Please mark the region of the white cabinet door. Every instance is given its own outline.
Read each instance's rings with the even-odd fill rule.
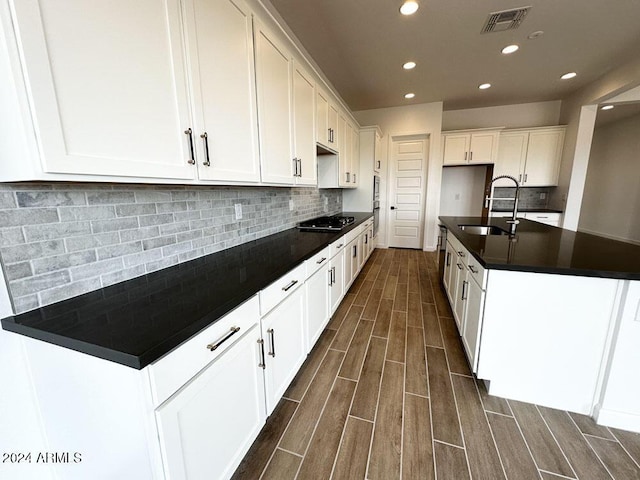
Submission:
[[[564,129],[550,129],[548,130],[534,130],[529,133],[529,137],[526,161],[523,182],[524,186],[553,186],[557,184],[564,140]]]
[[[312,275],[305,283],[306,293],[306,353],[311,350],[325,327],[329,319],[329,291],[330,273],[326,267],[321,268]]]
[[[359,180],[360,172],[360,139],[359,130],[355,125],[351,125],[352,130],[351,131],[352,138],[351,149],[351,157],[352,185],[353,188],[357,188]]]
[[[496,132],[471,133],[468,159],[469,163],[482,164],[491,163],[495,163],[496,148],[498,144],[498,133]]]
[[[260,135],[261,176],[263,182],[290,185],[294,184],[294,162],[292,152],[292,129],[290,118],[292,93],[291,76],[291,54],[260,24],[255,21],[256,75],[258,102],[258,112]]]
[[[315,140],[315,109],[314,105],[315,89],[312,77],[298,65],[294,63],[293,80],[293,112],[294,134],[294,155],[297,160],[296,179],[296,185],[317,185],[316,151]]]
[[[375,135],[374,152],[374,169],[373,167],[375,173],[379,173],[381,171],[382,167],[381,168],[382,156],[381,135],[376,131]]]
[[[344,283],[345,293],[351,285],[357,274],[358,270],[358,240],[359,239],[355,238],[347,245],[347,249],[345,251],[345,270],[344,276],[345,278]]]
[[[339,128],[339,118],[338,109],[336,105],[329,101],[328,112],[328,125],[329,133],[328,146],[334,150],[339,152],[339,139],[340,135]]]
[[[455,290],[453,301],[453,312],[459,333],[463,332],[464,324],[465,307],[466,305],[465,300],[468,286],[467,273],[466,267],[458,255],[455,259]]]
[[[511,132],[501,134],[498,150],[497,160],[494,169],[494,177],[501,175],[510,175],[522,183],[522,171],[524,168],[527,153],[528,135],[526,132]],[[508,180],[497,180],[493,186],[499,186],[512,187],[515,185]]]
[[[453,305],[454,293],[453,276],[455,265],[454,267],[454,262],[456,255],[454,249],[448,241],[446,245],[445,258],[445,264],[443,276],[443,283],[448,297],[451,304]]]
[[[349,250],[343,249],[332,258],[330,265],[331,274],[329,298],[330,298],[330,314],[332,315],[340,304],[345,292],[345,263],[348,263],[350,270],[350,262],[349,258],[345,258],[345,251],[348,255]]]
[[[351,153],[350,149],[351,141],[350,131],[348,136],[347,131],[348,125],[342,112],[340,112],[338,117],[337,132],[338,140],[339,180],[339,185],[345,187],[350,185],[350,158]]]
[[[265,405],[263,371],[259,366],[260,358],[257,340],[261,337],[257,321],[247,333],[174,396],[156,410],[156,415],[166,477],[172,480],[181,480],[207,478],[225,479],[230,478],[265,422]]]
[[[484,303],[485,293],[475,281],[469,278],[466,295],[466,313],[464,321],[463,338],[463,343],[473,372],[477,374],[479,343],[484,307]]]
[[[453,165],[466,164],[468,159],[468,155],[470,140],[470,134],[452,134],[450,135],[443,135],[443,165]]]
[[[195,168],[190,162],[189,140],[184,132],[192,126],[189,116],[180,4],[179,0],[156,0],[92,2],[69,0],[62,3],[56,0],[25,0],[13,2],[16,26],[32,109],[32,114],[44,172],[61,173],[191,179],[195,177]]]
[[[304,330],[305,299],[304,288],[298,288],[278,306],[262,319],[262,327],[265,355],[265,384],[267,411],[267,415],[270,415],[306,357]]]
[[[330,147],[329,141],[330,135],[328,119],[329,111],[329,104],[328,95],[316,85],[316,142],[326,147]]]
[[[200,179],[211,180],[254,182],[260,181],[252,25],[252,13],[243,0],[193,0],[186,3],[186,22],[195,115],[194,133],[197,147],[198,173]]]

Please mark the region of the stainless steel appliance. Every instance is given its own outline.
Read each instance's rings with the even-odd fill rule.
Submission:
[[[353,216],[345,216],[335,215],[333,216],[325,216],[319,217],[302,222],[297,225],[297,228],[303,231],[321,231],[327,232],[340,231],[346,226],[354,223],[355,219]]]
[[[439,224],[440,232],[438,239],[437,248],[437,256],[438,264],[439,278],[441,283],[443,282],[443,278],[445,266],[446,259],[445,257],[446,253],[447,231],[446,227]]]
[[[379,225],[380,200],[380,176],[374,176],[373,193],[373,207],[374,225],[374,229],[373,233],[374,237],[377,236]]]

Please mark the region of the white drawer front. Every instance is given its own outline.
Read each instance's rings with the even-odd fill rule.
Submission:
[[[344,250],[345,247],[348,242],[346,242],[345,236],[344,236],[339,239],[335,241],[329,246],[330,248],[330,254],[331,258],[332,258],[341,251]]]
[[[260,311],[261,317],[265,315],[287,297],[303,284],[306,278],[306,268],[304,262],[264,289],[259,293],[260,299]]]
[[[469,274],[476,282],[483,291],[486,287],[486,279],[487,277],[485,268],[472,256],[470,254],[467,259],[467,267]]]
[[[354,239],[358,237],[363,230],[364,225],[360,225],[352,230],[345,234],[344,239],[345,237],[345,243],[349,243]]]
[[[251,327],[260,321],[258,296],[256,295],[198,334],[148,366],[154,406],[158,406],[162,403],[212,361],[244,335]]]
[[[330,261],[331,254],[330,253],[330,247],[328,246],[322,250],[309,259],[305,261],[306,269],[306,275],[305,280],[307,279],[320,268],[325,265]]]

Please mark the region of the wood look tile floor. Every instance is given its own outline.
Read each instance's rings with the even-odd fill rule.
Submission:
[[[438,280],[434,254],[413,250],[377,249],[369,259],[301,369],[232,478],[237,479],[369,479],[508,480],[587,479],[640,480],[640,435],[596,425],[589,417],[490,396],[471,374],[446,297]]]

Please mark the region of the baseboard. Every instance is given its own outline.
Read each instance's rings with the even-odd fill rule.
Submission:
[[[640,415],[601,408],[596,410],[594,417],[595,417],[597,424],[640,433]]]

